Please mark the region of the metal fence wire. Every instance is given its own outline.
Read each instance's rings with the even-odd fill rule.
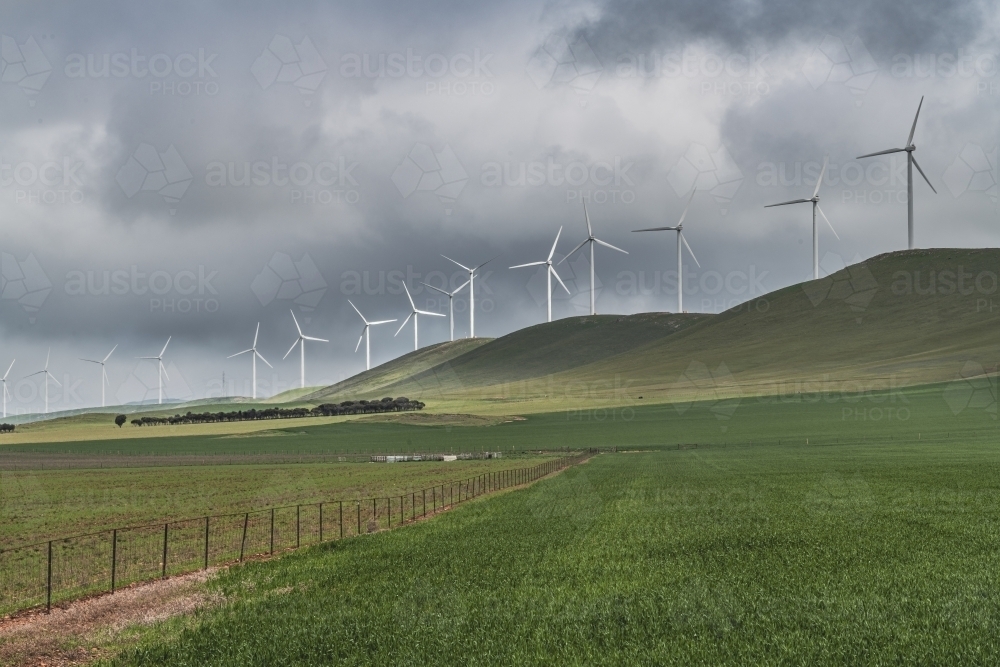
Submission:
[[[391,497],[314,502],[105,530],[0,550],[0,615],[43,606],[49,612],[53,604],[122,588],[137,583],[260,557],[325,541],[344,539],[402,526],[490,492],[526,484],[590,458],[597,450],[589,450],[529,467],[501,470]]]

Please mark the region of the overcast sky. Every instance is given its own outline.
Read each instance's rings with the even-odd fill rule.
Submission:
[[[466,279],[441,253],[468,265],[489,260],[476,289],[476,334],[496,337],[545,319],[544,273],[507,266],[545,259],[561,225],[557,259],[585,239],[584,201],[597,237],[630,253],[597,247],[598,313],[676,310],[675,235],[631,233],[635,228],[675,224],[693,187],[698,187],[684,230],[701,267],[685,255],[687,311],[716,312],[811,276],[810,207],[762,208],[766,204],[811,195],[824,155],[831,161],[820,195],[840,240],[823,224],[819,242],[824,271],[906,245],[905,161],[854,156],[904,144],[921,96],[926,96],[915,137],[918,160],[939,193],[915,183],[917,246],[996,246],[999,219],[996,188],[1000,67],[996,5],[989,2],[651,2],[611,0],[587,3],[461,2],[260,3],[251,10],[237,3],[7,3],[3,12],[0,135],[0,201],[3,217],[0,369],[18,358],[8,378],[12,411],[41,410],[41,383],[24,375],[41,369],[51,346],[50,371],[69,391],[50,385],[52,410],[101,403],[100,368],[77,358],[101,359],[117,343],[108,365],[108,404],[156,397],[156,367],[135,357],[157,355],[167,337],[168,398],[192,398],[220,392],[250,394],[250,357],[225,358],[250,346],[259,320],[259,350],[275,369],[258,364],[261,395],[299,384],[298,350],[281,360],[296,336],[292,310],[306,333],[331,342],[306,344],[308,385],[332,382],[364,370],[364,350],[354,351],[362,325],[348,297],[371,319],[405,318],[409,308],[401,281],[406,280],[419,307],[447,314],[447,302],[420,282],[456,288]],[[573,296],[556,291],[554,318],[589,313],[589,265],[582,251],[557,267]],[[373,365],[413,349],[412,324],[397,335],[391,323],[373,330]],[[448,339],[448,318],[421,318],[420,345]],[[456,336],[469,335],[467,288],[455,296]]]

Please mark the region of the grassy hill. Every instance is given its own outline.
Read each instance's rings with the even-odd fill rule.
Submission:
[[[883,254],[822,279],[788,287],[718,315],[647,314],[628,316],[575,317],[523,329],[432,365],[414,364],[416,352],[379,368],[309,396],[310,400],[382,395],[403,395],[435,402],[432,407],[449,410],[527,412],[594,404],[704,400],[744,395],[792,394],[831,389],[856,391],[948,381],[976,366],[992,369],[1000,358],[1000,301],[997,291],[1000,249],[932,249]],[[427,348],[429,355],[442,347]]]
[[[488,337],[487,338],[463,339],[428,346],[402,356],[336,384],[323,388],[301,397],[301,400],[318,403],[385,395],[383,388],[397,385],[431,368],[439,368],[456,358],[473,351],[491,341]]]

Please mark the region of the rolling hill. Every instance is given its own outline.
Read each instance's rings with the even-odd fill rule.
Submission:
[[[997,294],[1000,249],[934,249],[888,253],[847,268],[828,277],[788,287],[717,315],[650,313],[628,316],[575,317],[531,327],[491,341],[464,341],[470,348],[456,354],[461,342],[432,346],[307,396],[310,401],[402,395],[431,402],[431,409],[481,411],[541,411],[576,405],[701,400],[738,395],[766,396],[829,391],[848,393],[953,380],[958,374],[993,369],[1000,358],[1000,298]],[[449,358],[432,364],[433,357],[447,351]]]

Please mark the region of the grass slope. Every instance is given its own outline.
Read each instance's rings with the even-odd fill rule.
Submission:
[[[487,338],[459,340],[431,345],[409,353],[338,383],[321,389],[302,397],[302,399],[316,403],[335,402],[348,399],[352,400],[385,395],[384,388],[398,384],[401,380],[420,373],[425,370],[446,364],[453,359],[478,348],[492,340]]]
[[[860,382],[865,386],[916,385],[954,379],[969,361],[992,369],[1000,357],[1000,339],[995,334],[1000,317],[995,279],[1000,268],[1000,250],[935,249],[896,252],[878,256],[823,279],[785,288],[716,316],[697,316],[680,323],[676,316],[651,314],[631,317],[571,318],[518,331],[435,367],[381,386],[380,390],[436,403],[431,408],[453,411],[542,411],[577,406],[636,402],[639,396],[660,402],[689,401],[727,396],[775,394],[796,383],[809,383],[800,392],[823,381]],[[959,273],[964,276],[962,285],[955,284]]]
[[[118,658],[115,665],[544,664],[734,664],[996,664],[1000,659],[1000,499],[995,482],[1000,470],[994,446],[945,445],[841,446],[802,452],[778,447],[604,455],[529,488],[466,505],[407,529],[316,547],[278,560],[229,569],[213,584],[229,602],[198,617],[198,626],[169,641],[155,640]]]

